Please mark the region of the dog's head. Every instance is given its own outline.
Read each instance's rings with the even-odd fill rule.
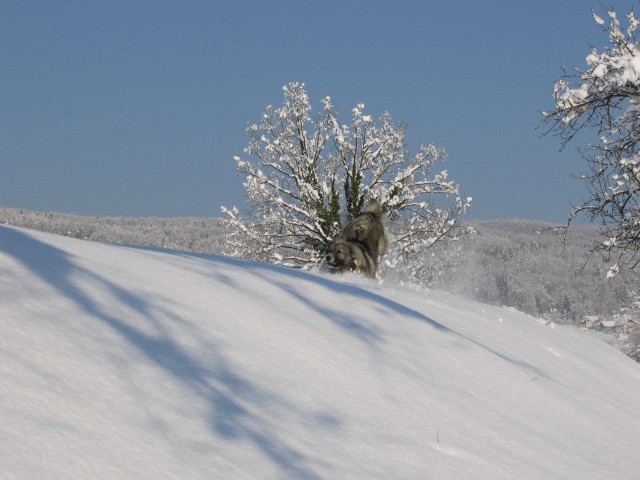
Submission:
[[[330,269],[335,272],[344,272],[355,269],[356,267],[355,255],[353,251],[353,246],[348,242],[340,240],[334,240],[329,245],[326,257],[326,262]]]
[[[376,277],[376,265],[371,258],[361,246],[352,242],[341,240],[335,240],[330,243],[326,258],[326,262],[331,272],[336,273],[359,272],[372,278]]]

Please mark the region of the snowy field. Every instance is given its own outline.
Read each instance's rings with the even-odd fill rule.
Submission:
[[[331,277],[227,258],[100,244],[0,225],[0,478],[21,480],[74,479],[504,479],[636,479],[640,470],[640,365],[586,332],[562,328],[508,309],[490,307],[435,291],[414,291],[353,277]]]

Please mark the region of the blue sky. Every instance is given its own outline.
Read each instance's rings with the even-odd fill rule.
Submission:
[[[281,105],[283,85],[292,81],[305,82],[316,111],[323,96],[331,96],[344,122],[356,103],[365,103],[365,113],[377,116],[388,110],[396,122],[408,122],[409,150],[430,142],[448,151],[449,159],[441,165],[474,201],[470,219],[521,218],[561,222],[586,193],[584,185],[569,176],[587,168],[573,146],[559,153],[559,138],[541,135],[539,111],[552,108],[552,86],[564,67],[582,66],[591,46],[606,46],[607,36],[592,21],[591,10],[604,14],[602,2],[585,0],[315,1],[269,0],[251,1],[20,1],[1,0],[0,13],[0,206],[91,215],[148,216],[220,216],[220,205],[243,207],[244,193],[232,159],[247,145],[244,128],[258,119],[267,104]],[[628,14],[632,1],[614,2],[619,14]]]

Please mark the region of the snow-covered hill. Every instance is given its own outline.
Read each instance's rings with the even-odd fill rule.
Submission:
[[[354,278],[330,277],[226,258],[99,244],[9,227],[0,227],[0,477],[10,479],[310,479],[636,479],[640,468],[640,365],[588,334],[551,325],[512,310],[485,306],[438,292],[411,291]]]

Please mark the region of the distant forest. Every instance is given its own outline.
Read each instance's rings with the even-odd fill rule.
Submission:
[[[561,324],[582,325],[587,317],[613,322],[620,326],[629,319],[640,321],[640,271],[621,270],[613,279],[606,279],[608,264],[599,256],[590,256],[591,246],[599,237],[597,226],[573,225],[565,236],[562,226],[522,220],[468,221],[474,232],[462,240],[434,247],[423,253],[428,259],[429,267],[416,276],[419,286],[449,291],[487,304],[509,307]],[[92,216],[30,211],[12,208],[0,208],[0,223],[59,234],[86,240],[135,245],[210,254],[233,255],[225,239],[231,228],[226,219],[189,217],[167,218],[145,217],[140,218]],[[640,361],[639,340],[618,328],[603,329],[612,334],[611,341],[632,357]],[[384,271],[385,282],[403,281],[395,271]],[[639,327],[635,332],[636,337],[640,337]]]

